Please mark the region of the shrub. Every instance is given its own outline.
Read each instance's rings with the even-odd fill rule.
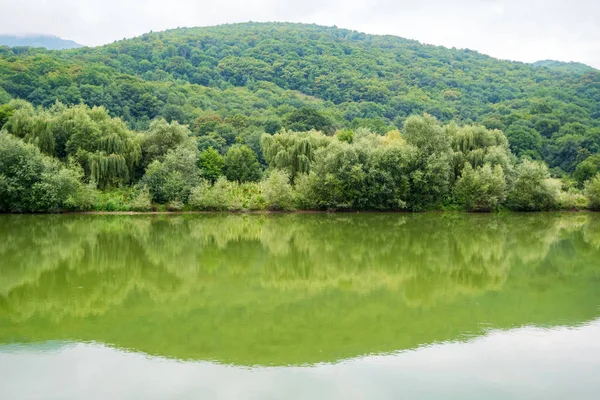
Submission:
[[[221,177],[211,186],[209,182],[204,180],[197,186],[192,189],[190,196],[189,204],[193,209],[211,211],[224,211],[229,209],[229,198],[231,190],[231,182],[228,182],[225,177]]]
[[[561,191],[559,197],[559,205],[561,209],[566,210],[579,210],[584,209],[588,207],[589,202],[586,196],[577,189],[572,188],[567,191]]]
[[[267,209],[272,210],[289,210],[293,209],[293,191],[291,186],[289,183],[289,178],[288,174],[280,170],[272,170],[269,174],[266,180],[262,182],[262,192]]]
[[[455,188],[455,194],[458,201],[467,211],[491,211],[496,209],[506,199],[506,183],[502,166],[496,165],[492,170],[491,165],[487,164],[474,170],[468,161],[463,170],[461,178],[457,182]]]
[[[517,175],[512,189],[509,194],[507,203],[509,208],[518,211],[530,211],[551,210],[559,208],[560,189],[561,185],[559,181],[550,178],[547,166],[543,163],[525,160],[517,167]]]
[[[83,194],[86,189],[80,180],[82,173],[80,167],[68,168],[56,160],[44,155],[34,146],[6,133],[0,133],[0,211],[17,212],[56,212],[68,209],[78,194]]]
[[[152,210],[152,201],[151,203],[152,198],[149,191],[147,187],[144,186],[136,195],[131,202],[131,209],[134,211],[138,211],[143,212]]]
[[[600,210],[600,174],[598,174],[586,183],[585,188],[585,194],[589,202],[589,208],[593,210]]]

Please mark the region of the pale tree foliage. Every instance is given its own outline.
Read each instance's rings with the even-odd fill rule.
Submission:
[[[474,169],[468,161],[463,168],[462,175],[455,185],[455,195],[458,202],[466,211],[491,211],[497,209],[503,202],[506,198],[507,194],[505,176],[502,168],[499,164],[493,167],[488,163]]]
[[[560,198],[560,182],[551,178],[547,166],[542,163],[525,160],[516,168],[516,178],[507,200],[508,207],[517,211],[528,211],[549,210],[558,209]]]
[[[600,174],[597,175],[586,183],[585,189],[585,193],[588,199],[589,203],[589,207],[594,210],[600,210]]]
[[[36,145],[43,153],[62,159],[75,161],[83,167],[86,178],[94,182],[100,187],[116,186],[129,182],[134,168],[141,159],[141,150],[138,136],[126,127],[122,120],[110,117],[106,109],[82,105],[67,107],[59,103],[47,110],[36,110],[29,106],[17,103],[18,107],[6,125],[7,131],[29,143]]]

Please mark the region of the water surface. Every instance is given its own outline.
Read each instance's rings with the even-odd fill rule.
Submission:
[[[352,214],[125,216],[98,215],[0,216],[0,398],[15,399],[185,399],[294,398],[303,399],[420,398],[493,399],[597,399],[600,392],[600,215],[588,213],[494,215],[434,214]]]

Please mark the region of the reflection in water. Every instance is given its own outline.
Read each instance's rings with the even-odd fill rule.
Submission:
[[[395,399],[399,398],[448,399],[562,398],[595,399],[600,387],[600,318],[600,214],[496,215],[424,214],[101,216],[0,216],[0,399],[117,399],[210,398]]]
[[[36,346],[12,349],[0,357],[0,396],[7,399],[72,398],[99,399],[221,399],[377,399],[528,399],[564,399],[595,400],[599,389],[600,357],[600,320],[575,328],[518,328],[510,331],[494,332],[466,343],[458,342],[431,345],[423,348],[384,356],[367,356],[332,364],[319,364],[307,366],[242,368],[208,362],[185,362],[122,351],[95,344],[64,345],[54,351]],[[32,374],[36,376],[35,385],[31,385]]]
[[[338,361],[363,355],[412,349],[434,343],[465,340],[493,329],[509,329],[524,326],[578,326],[600,316],[600,214],[572,214],[498,215],[430,214],[353,214],[122,216],[0,216],[0,344],[90,341],[161,357],[242,365],[296,365]]]

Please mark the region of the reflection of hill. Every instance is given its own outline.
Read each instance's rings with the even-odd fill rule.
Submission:
[[[527,324],[577,324],[595,317],[600,303],[598,256],[600,252],[600,216],[591,214],[483,215],[403,215],[393,214],[321,215],[189,215],[173,217],[143,216],[0,216],[0,343],[54,340],[93,340],[164,356],[186,359],[206,359],[243,364],[291,364],[336,360],[366,353],[401,350],[433,342],[460,339],[463,335],[480,334],[485,327],[507,328]]]

